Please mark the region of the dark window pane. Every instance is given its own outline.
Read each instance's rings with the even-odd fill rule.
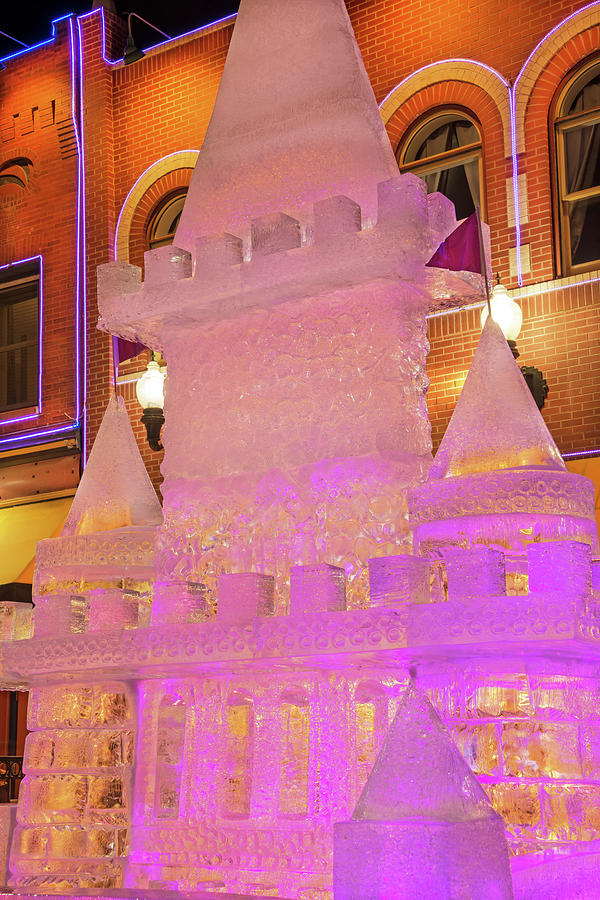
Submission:
[[[410,142],[402,160],[404,164],[424,159],[479,142],[480,138],[476,126],[469,120],[452,116],[438,117],[425,125],[418,131]]]
[[[36,405],[38,401],[39,347],[39,306],[38,297],[39,283],[37,279],[32,281],[20,281],[19,276],[25,273],[19,266],[10,272],[16,283],[3,285],[0,282],[0,410],[7,410]]]
[[[575,81],[566,95],[561,110],[561,115],[567,115],[594,109],[600,107],[600,66],[596,66],[587,71]]]
[[[569,204],[569,218],[571,253],[572,265],[580,265],[592,262],[600,259],[600,197],[596,197]]]
[[[428,192],[440,191],[454,203],[457,219],[462,219],[472,214],[480,201],[479,180],[479,168],[477,159],[463,164],[429,173],[423,176],[427,186]]]
[[[568,194],[600,185],[600,122],[583,127],[569,129],[565,134],[566,178]]]

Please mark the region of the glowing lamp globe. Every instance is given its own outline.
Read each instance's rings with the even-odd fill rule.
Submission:
[[[158,364],[155,360],[151,360],[148,364],[147,369],[136,383],[136,394],[139,403],[143,410],[153,408],[162,410],[164,406],[164,381],[165,377]]]
[[[522,312],[520,307],[508,294],[507,290],[502,284],[498,283],[493,288],[490,304],[493,319],[500,327],[505,337],[509,343],[514,344],[520,332],[522,325]],[[488,316],[487,303],[481,310],[481,326],[484,326]]]

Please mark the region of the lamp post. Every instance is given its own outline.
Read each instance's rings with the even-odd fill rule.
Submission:
[[[516,345],[516,341],[522,326],[522,311],[519,305],[509,296],[508,292],[497,275],[497,282],[493,289],[490,301],[492,317],[500,327],[516,360],[520,355]],[[549,391],[547,383],[540,370],[532,366],[521,366],[521,371],[539,409],[542,409]],[[482,329],[488,317],[488,308],[487,304],[482,307],[481,316],[481,323]]]
[[[161,428],[165,421],[163,413],[164,403],[164,385],[165,375],[161,372],[158,364],[154,358],[154,352],[151,352],[151,358],[145,371],[136,384],[136,395],[143,412],[141,420],[146,429],[148,443],[152,450],[159,451],[164,448],[160,440]]]

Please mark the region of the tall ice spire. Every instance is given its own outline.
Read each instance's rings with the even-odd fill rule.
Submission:
[[[399,173],[361,57],[343,0],[297,0],[275,3],[271,0],[242,0],[210,124],[197,162],[175,240],[176,246],[192,251],[197,236],[226,231],[241,235],[247,233],[250,219],[278,211],[306,221],[316,200],[343,194],[360,204],[367,219],[375,216],[377,184]]]

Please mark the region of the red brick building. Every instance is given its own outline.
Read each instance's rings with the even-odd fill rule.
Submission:
[[[234,16],[149,48],[140,60],[124,66],[125,21],[101,7],[81,16],[59,20],[46,43],[5,58],[0,82],[0,310],[20,310],[19,330],[0,319],[0,367],[18,372],[19,384],[5,385],[0,401],[0,527],[13,533],[15,503],[37,508],[36,539],[61,526],[59,500],[68,501],[114,385],[110,338],[96,329],[95,271],[98,264],[116,258],[142,265],[145,249],[169,241],[211,113],[234,22]],[[460,217],[479,204],[491,229],[493,267],[523,310],[520,363],[540,367],[551,389],[542,413],[562,452],[581,456],[569,464],[593,473],[592,459],[600,446],[600,412],[596,401],[600,349],[600,3],[515,0],[508,5],[476,0],[467,5],[456,0],[348,0],[347,7],[401,171],[414,171],[455,200]],[[429,402],[434,450],[442,437],[467,370],[480,330],[480,309],[445,309],[442,303],[430,316]],[[135,396],[134,379],[145,367],[147,354],[120,367],[117,389],[126,397],[144,459],[157,487],[161,455],[148,448]],[[32,566],[16,573],[17,562],[0,573],[0,582],[27,580]]]

